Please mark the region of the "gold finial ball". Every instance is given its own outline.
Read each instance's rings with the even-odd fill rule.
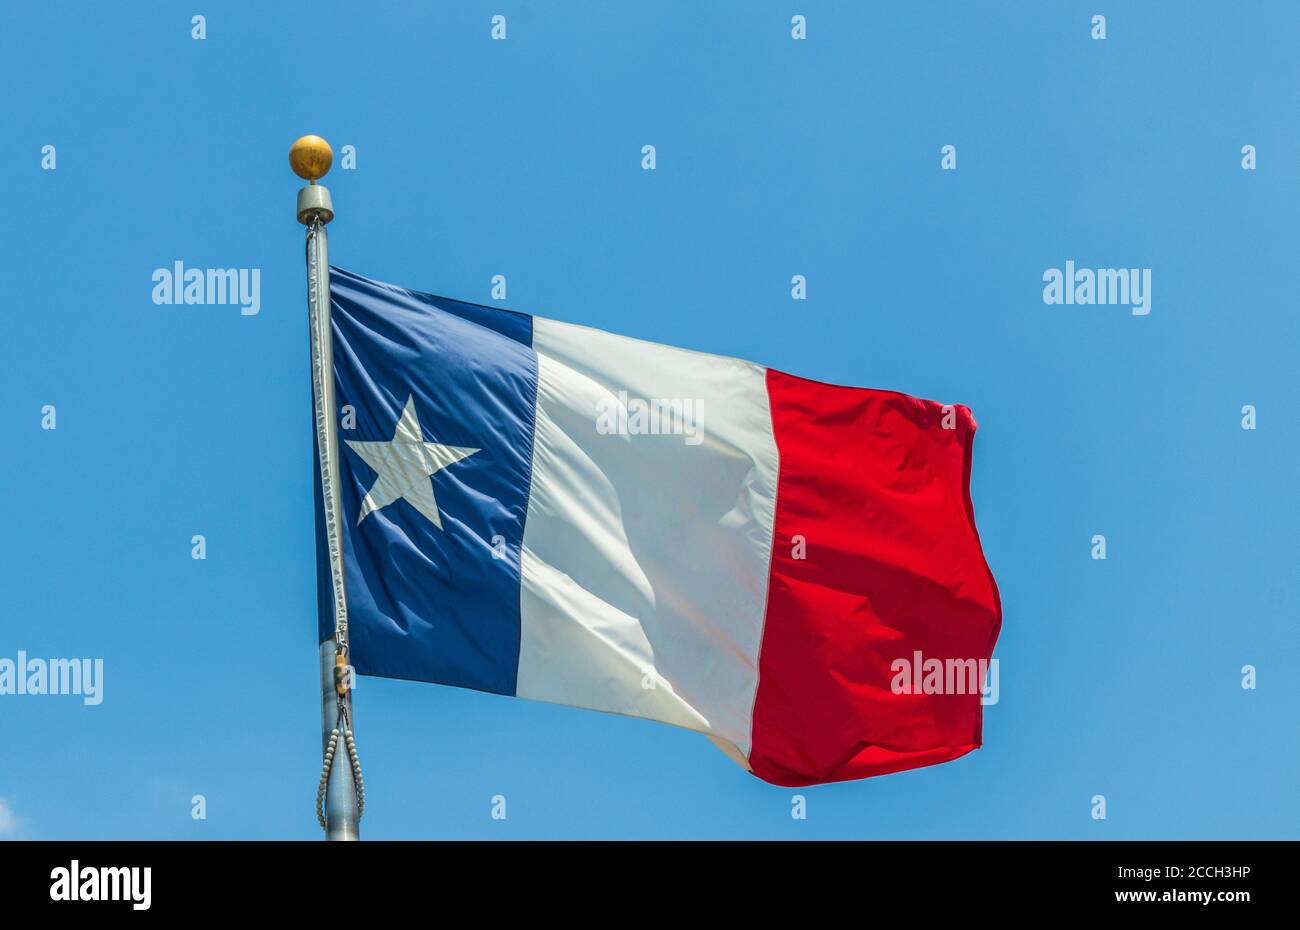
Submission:
[[[331,168],[333,155],[329,144],[321,137],[314,135],[305,135],[294,142],[289,153],[289,161],[293,171],[300,177],[312,183],[326,175]]]

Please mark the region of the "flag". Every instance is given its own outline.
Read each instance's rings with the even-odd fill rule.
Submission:
[[[331,272],[332,330],[351,663],[359,674],[424,681],[651,719],[704,733],[732,758],[765,781],[787,786],[860,778],[951,760],[981,745],[981,686],[1001,622],[997,590],[980,547],[968,490],[975,422],[969,410],[886,391],[844,387],[808,380],[740,360],[659,345],[562,322],[411,291],[334,268]],[[321,639],[333,633],[332,613],[322,610]]]

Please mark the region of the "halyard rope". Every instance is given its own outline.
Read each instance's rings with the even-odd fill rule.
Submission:
[[[324,809],[329,777],[340,734],[342,732],[349,757],[356,791],[357,811],[356,815],[358,824],[364,814],[365,792],[361,768],[353,734],[349,724],[346,705],[340,700],[338,718],[332,731],[325,751],[321,775],[316,798],[316,814],[318,822],[323,830],[327,828]]]

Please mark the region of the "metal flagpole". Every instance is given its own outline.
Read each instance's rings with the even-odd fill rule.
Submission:
[[[364,804],[364,788],[352,733],[351,670],[348,660],[348,624],[341,535],[341,507],[337,490],[338,445],[336,431],[329,286],[329,268],[326,226],[334,217],[329,189],[316,183],[332,166],[332,152],[326,140],[312,134],[298,139],[290,149],[290,164],[296,174],[309,182],[297,194],[297,219],[306,226],[308,289],[314,417],[325,533],[328,546],[335,634],[319,644],[323,766],[317,798],[317,817],[329,840],[359,840],[358,824]],[[335,752],[346,748],[349,764],[334,764]]]

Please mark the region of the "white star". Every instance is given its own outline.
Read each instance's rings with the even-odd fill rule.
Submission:
[[[361,523],[367,515],[403,498],[441,530],[442,524],[430,477],[435,473],[479,451],[478,449],[444,445],[425,441],[416,412],[413,395],[409,397],[392,439],[386,442],[346,440],[348,446],[376,471],[377,478],[364,500],[357,523]]]

